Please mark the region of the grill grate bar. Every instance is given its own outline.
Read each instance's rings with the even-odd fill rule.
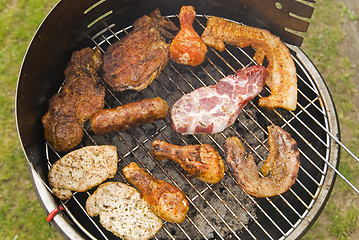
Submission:
[[[72,198],[77,204],[78,206],[79,204],[80,208],[82,211],[88,218],[98,231],[101,235],[104,238],[102,239],[108,240],[108,239],[104,232],[100,229],[99,225],[95,223],[93,219],[89,216],[84,208],[81,203],[80,203],[76,197],[77,196],[73,196]],[[77,225],[82,227],[82,226],[79,222]],[[87,192],[85,192],[89,195],[87,196],[91,195]],[[94,240],[96,238],[94,238],[91,236]],[[76,194],[78,193],[74,193],[74,195]]]
[[[231,67],[230,64],[215,51],[212,49],[211,49],[215,54],[225,62],[227,66],[228,66],[235,72],[234,68]],[[230,54],[242,67],[245,66],[241,61],[239,61],[226,47],[226,52]],[[252,61],[250,62],[256,63],[243,49],[239,48],[237,49],[240,49],[242,53],[246,53],[244,54]],[[251,101],[252,106],[256,108],[264,117],[268,119],[268,121],[272,123],[266,116],[266,115],[261,112]],[[224,78],[225,74],[222,73],[211,60],[209,60],[212,65],[221,73]],[[248,115],[246,116],[250,116],[245,109],[241,110]],[[216,83],[218,82],[214,79],[214,78],[210,76],[212,80]],[[256,135],[251,132],[252,136],[253,136],[258,140],[256,136]],[[310,129],[306,124],[302,124],[308,129]],[[258,125],[257,121],[254,120],[254,122]],[[316,135],[317,139],[321,139]],[[314,165],[315,167],[319,169],[315,164]],[[264,130],[263,128],[263,132],[267,132]],[[319,185],[317,182],[315,183],[318,185]],[[249,129],[246,126],[247,130]],[[302,186],[305,186],[302,184],[301,182]],[[238,122],[242,123],[241,121]],[[256,154],[256,151],[252,151],[255,152]],[[206,73],[208,73],[207,70]],[[291,114],[293,114],[292,111]],[[250,118],[253,119],[253,117]],[[244,124],[241,125],[244,126]],[[262,144],[263,146],[265,145],[263,144]],[[306,171],[305,171],[306,173],[308,172]],[[309,175],[310,177],[312,176],[310,175]],[[308,189],[307,192],[309,192]]]
[[[278,211],[283,217],[285,219],[286,219],[289,224],[293,226],[291,222],[285,217],[285,214],[284,214],[280,211],[271,203]],[[299,216],[301,215],[296,211],[294,207],[290,205],[289,202],[287,201],[284,202],[287,204],[289,204],[289,205],[288,206]],[[295,196],[302,202],[305,207],[308,207],[307,204],[303,203],[305,202],[301,200],[298,195],[294,193]],[[210,135],[207,137],[211,138],[211,139],[216,145],[220,147],[220,146]],[[211,76],[210,76],[212,80],[216,83],[217,81]],[[247,128],[248,131],[249,129],[240,121],[239,121],[242,125],[243,126]],[[259,157],[259,155],[254,149],[251,150],[258,155]],[[192,87],[190,88],[194,89],[194,88],[189,82],[188,84]],[[197,76],[194,74],[197,79],[198,80],[199,80]],[[254,137],[255,135],[255,134],[251,132]],[[245,111],[244,108],[242,111],[246,112]],[[242,140],[245,142],[246,142],[243,138]],[[189,71],[192,73],[193,73],[191,70]],[[231,126],[230,128],[233,130],[233,129]],[[282,198],[283,198],[283,196],[279,196]],[[264,146],[264,143],[261,144]],[[293,191],[291,188],[290,191]],[[200,141],[198,142],[202,144]],[[204,84],[201,85],[205,86]],[[257,123],[256,121],[253,122]],[[250,148],[252,147],[250,146],[249,146]],[[221,149],[222,151],[224,150],[222,149]],[[262,159],[261,159],[262,161],[264,160]],[[308,190],[307,190],[308,192],[310,191]],[[173,65],[172,66],[174,69]],[[202,82],[201,80],[200,82]],[[300,182],[299,180],[298,182]],[[253,117],[252,118],[253,120]]]
[[[265,144],[259,140],[259,139],[243,122],[238,119],[237,119],[242,125],[242,126],[246,128],[257,141],[261,143],[262,147],[263,146],[268,150],[265,146]],[[261,126],[254,120],[254,117],[249,114],[245,109],[241,110],[254,121],[253,122],[257,124],[257,126]],[[202,67],[201,66],[202,71],[203,69],[211,79],[216,83],[218,82]],[[303,203],[305,202],[301,200],[298,195],[294,193],[297,197],[303,204],[303,205],[307,207],[307,204]],[[306,188],[304,186],[299,180],[297,180],[306,190],[307,192],[311,194],[309,190]],[[231,66],[230,65],[226,60],[221,57],[220,57],[226,64],[227,66]],[[248,145],[256,155],[260,157],[258,153]],[[215,64],[211,61],[209,62],[217,69],[218,69]],[[241,66],[244,66],[243,62],[242,64],[236,57],[237,62],[238,60]],[[215,52],[218,57],[219,55],[218,53],[214,51]],[[263,132],[265,132],[266,134],[266,132],[262,127]],[[215,142],[219,147],[219,144],[214,141],[212,142]],[[224,76],[223,77],[225,76],[222,72],[220,73]],[[232,67],[230,68],[234,71],[235,71]],[[226,52],[231,52],[227,50],[229,49],[225,49],[228,51]],[[197,76],[196,75],[197,80],[199,80]],[[290,207],[293,209],[294,209],[291,205]],[[252,102],[250,103],[253,105],[254,105]],[[317,182],[315,183],[318,185],[319,185]],[[234,56],[232,53],[231,56]],[[290,191],[292,191],[293,192],[291,188]],[[232,126],[231,129],[233,130]],[[262,157],[261,160],[263,161]],[[308,172],[306,171],[305,171],[306,173]],[[310,175],[309,175],[310,177],[312,176]],[[288,201],[285,202],[288,203]],[[305,126],[308,128],[306,125]]]
[[[201,144],[210,142],[223,153],[225,153],[221,142],[230,134],[223,132],[215,136],[209,135],[205,137],[194,135],[189,137],[179,134],[172,129],[169,119],[165,119],[158,123],[150,123],[151,131],[142,126],[135,129],[141,132],[139,136],[133,131],[125,132],[136,142],[135,146],[127,142],[120,131],[116,136],[103,136],[102,139],[111,144],[115,142],[124,146],[125,153],[119,153],[120,159],[119,164],[127,164],[134,159],[150,174],[154,174],[151,165],[155,166],[172,184],[181,189],[188,185],[194,192],[192,196],[187,196],[191,211],[196,212],[219,239],[227,239],[222,233],[222,228],[226,228],[233,237],[241,239],[243,232],[247,233],[249,238],[258,239],[258,231],[269,239],[277,239],[279,234],[284,237],[288,236],[304,218],[314,204],[315,198],[323,184],[324,176],[318,181],[317,177],[311,173],[313,170],[301,165],[300,168],[303,175],[320,188],[313,193],[312,187],[307,185],[300,179],[296,179],[296,188],[291,188],[288,192],[275,198],[257,199],[241,190],[250,204],[254,205],[260,214],[269,222],[270,226],[264,224],[258,220],[256,215],[237,194],[236,190],[232,188],[231,183],[238,184],[230,172],[226,171],[224,180],[215,185],[205,183],[201,185],[194,184],[190,180],[176,164],[170,161],[163,163],[154,159],[146,146],[157,136],[161,136],[168,142],[173,143],[173,137],[185,144],[191,144],[193,140]],[[299,140],[303,141],[324,163],[324,168],[317,164],[304,149],[299,149],[300,153],[309,164],[321,174],[325,175],[328,166],[341,175],[332,165],[327,158],[328,152],[322,153],[309,143],[306,137],[298,131],[295,125],[299,123],[310,134],[326,149],[330,147],[329,140],[332,135],[323,124],[308,110],[313,107],[328,120],[318,92],[315,90],[313,81],[299,61],[294,58],[297,64],[307,76],[309,83],[299,74],[298,79],[317,96],[314,98],[299,89],[299,94],[308,103],[304,104],[298,102],[299,111],[290,112],[289,117],[279,111],[275,110],[273,112],[282,122],[280,126],[289,128],[295,133]],[[251,100],[247,107],[241,111],[243,116],[237,118],[239,129],[233,126],[228,128],[234,135],[238,136],[249,150],[256,155],[259,161],[264,161],[263,151],[268,153],[267,140],[264,136],[268,135],[265,125],[258,121],[258,116],[265,122],[273,124],[274,120],[263,110],[258,108]],[[188,92],[187,87],[193,90],[198,88],[195,83],[205,87],[209,84],[192,68],[185,66],[185,70],[198,82],[193,83],[170,61],[167,66],[171,74],[164,70],[161,75],[182,95]],[[103,52],[113,39],[120,39],[120,34],[127,34],[132,27],[127,27],[115,32],[113,23],[99,32],[91,39]],[[224,77],[224,69],[227,68],[233,72],[237,71],[234,65],[223,56],[209,47],[211,53],[221,61],[225,66],[218,64],[207,55],[208,66],[214,69],[216,73]],[[176,234],[172,231],[172,227],[176,226],[186,239],[196,238],[187,232],[188,228],[178,224],[171,225],[165,221],[162,231],[167,234],[167,238],[177,239]],[[225,53],[241,67],[257,64],[245,49],[237,48],[243,56],[249,60],[248,64],[241,60],[231,50],[226,48]],[[192,226],[202,238],[207,239],[206,230],[192,214],[187,214],[185,224]],[[220,209],[215,206],[213,201],[217,201],[241,226],[241,233],[234,229],[234,225],[223,216]],[[303,115],[309,116],[311,120],[326,132],[326,141],[301,118]],[[128,100],[135,103],[136,98],[129,93],[123,101],[111,89],[105,88],[111,98],[121,105]],[[75,193],[73,199],[104,238],[107,239],[106,234],[86,212]],[[152,84],[145,90],[136,94],[141,97],[156,96],[160,95]],[[175,102],[179,98],[174,94],[160,81],[155,81],[171,100]],[[201,65],[200,69],[213,83],[217,83],[219,78],[215,76],[205,67]],[[184,186],[173,177],[169,171],[164,168],[167,163],[181,178],[184,182]],[[251,221],[249,225],[239,216],[237,208],[242,209]],[[230,202],[220,194],[218,187],[222,187],[230,196],[234,203]],[[93,143],[97,145],[98,139],[85,129],[86,137]],[[300,194],[298,188],[311,197],[310,203]],[[223,227],[213,223],[210,217],[214,217],[222,223]],[[201,17],[209,18],[205,15],[199,15],[195,22],[204,28],[203,24],[197,19]],[[202,208],[201,202],[209,208],[208,212]],[[126,181],[120,169],[117,174]],[[151,160],[151,162],[145,161],[140,153]],[[249,135],[246,138],[242,137],[242,131]],[[111,103],[106,102],[107,107],[113,107]],[[178,15],[166,17],[170,20]],[[47,164],[51,165],[49,155]],[[280,218],[273,217],[273,213]],[[297,217],[292,221],[293,215]],[[321,107],[317,106],[319,101]],[[261,134],[257,133],[255,127]],[[108,32],[108,36],[104,35]]]
[[[214,143],[224,152],[224,151],[219,144],[215,141],[213,139],[211,136],[212,135],[208,135],[209,139],[210,137]],[[186,144],[188,143],[179,135],[179,134],[175,132],[178,137]],[[198,137],[194,135],[193,137],[196,139],[199,144],[204,144],[197,138]],[[268,234],[261,225],[257,222],[255,223],[259,224],[260,228],[263,229],[266,234]],[[181,75],[177,70],[177,69],[173,67],[174,66],[170,64],[176,72],[180,75]],[[259,204],[258,203],[251,198],[251,199],[255,204]],[[169,78],[170,81],[174,84],[176,83],[171,79]],[[179,89],[183,95],[184,94],[186,94],[181,90],[183,89]],[[276,225],[279,230],[281,231],[281,230],[278,225]],[[241,139],[241,137],[237,132],[237,137],[238,135]],[[231,175],[232,180],[235,181],[233,177]],[[274,224],[274,220],[271,219],[271,220]],[[271,218],[268,215],[266,216],[269,218]],[[246,140],[242,138],[244,142]],[[192,88],[193,89],[194,89],[193,86],[191,86]],[[223,183],[221,184],[225,186]],[[189,82],[188,84],[191,85]],[[227,174],[229,173],[227,172],[226,172]],[[271,236],[269,235],[268,235],[269,237]],[[185,81],[187,82],[186,79]],[[173,95],[172,97],[174,98]],[[199,196],[201,196],[200,194]],[[196,197],[198,197],[197,195]]]
[[[232,192],[223,182],[220,182],[221,185],[226,189],[236,202],[241,208],[245,209],[246,213],[251,217],[251,220],[253,220],[267,236],[271,239],[273,239],[263,226],[259,223],[255,217],[251,214],[249,210],[247,210],[243,204],[241,202]],[[252,233],[248,228],[248,227],[244,225],[244,227],[250,234],[254,238],[255,238]]]
[[[169,93],[172,98],[176,100],[174,96],[160,83],[158,84],[168,93]],[[224,152],[224,151],[220,145],[209,135],[208,137],[211,138],[211,139],[217,146],[219,148]],[[187,143],[181,136],[181,135],[176,132],[175,133],[179,139],[181,139],[184,144],[188,144]],[[202,194],[208,188],[210,188],[210,186],[209,186],[201,192],[200,191],[200,195],[196,195],[195,198],[192,199],[192,201],[194,200]],[[248,210],[247,210],[241,205],[242,208],[250,215],[251,215],[252,219],[255,220]],[[158,96],[158,95],[149,85],[148,89],[149,87],[155,95]],[[195,136],[194,137],[200,144],[204,144]],[[262,226],[260,224],[259,226],[266,232]],[[225,184],[221,182],[222,186],[226,186]],[[243,226],[246,226],[241,222],[239,223]],[[214,192],[218,198],[220,197]],[[235,217],[238,221],[238,217],[236,216]],[[253,235],[250,231],[249,232],[250,233],[248,234]],[[228,187],[225,188],[229,191]],[[246,227],[244,228],[248,231],[248,230]],[[183,94],[184,94],[182,90],[180,89]],[[167,122],[168,126],[170,123]],[[168,142],[169,140],[165,137]],[[234,196],[232,193],[230,194],[233,196]],[[233,211],[229,209],[232,213]],[[237,201],[239,204],[238,198]],[[222,198],[221,201],[223,202]],[[172,81],[171,78],[170,81]],[[173,65],[172,66],[174,69]],[[259,224],[258,221],[257,223]],[[267,234],[269,237],[268,233]]]
[[[139,147],[140,145],[147,153],[151,158],[154,161],[151,156],[151,155],[146,149],[143,145],[138,139],[135,135],[131,136],[137,141]],[[135,157],[138,161],[140,161],[143,166],[145,166],[145,164],[138,158],[137,157],[133,152],[131,152]],[[161,170],[166,174],[169,179],[171,179],[171,178],[163,168],[161,166]],[[146,142],[152,138],[153,137],[151,137],[147,135],[148,138],[143,142]],[[172,178],[172,183],[178,187],[179,187],[173,179]],[[147,132],[141,127],[140,127],[143,132]],[[146,170],[151,174],[151,173],[146,166]],[[116,100],[121,104],[121,103],[117,98]],[[161,133],[161,132],[158,128],[157,131]],[[157,161],[156,160],[156,164],[158,164],[160,166]],[[113,93],[111,94],[114,96],[116,96]],[[127,146],[128,149],[131,149],[129,148],[131,147]],[[181,171],[178,168],[176,169],[179,171]],[[194,188],[195,188],[193,184],[192,186]],[[189,182],[187,178],[186,180]],[[192,205],[194,205],[193,203],[192,201]],[[184,178],[186,178],[185,175]],[[210,203],[209,206],[211,206]],[[236,233],[234,232],[233,232],[234,234]],[[130,154],[125,154],[128,155]],[[215,210],[213,207],[212,208]],[[110,91],[109,89],[108,91]],[[124,144],[126,144],[125,142]],[[193,221],[192,222],[193,224]]]

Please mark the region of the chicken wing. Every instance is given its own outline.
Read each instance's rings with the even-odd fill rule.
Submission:
[[[123,172],[127,180],[132,184],[142,193],[143,197],[150,205],[153,212],[158,216],[164,220],[175,223],[179,223],[183,222],[187,213],[189,209],[188,202],[185,194],[181,190],[167,182],[162,180],[157,179],[147,173],[135,163],[133,162],[124,168],[123,167]]]
[[[202,41],[200,37],[194,29],[192,25],[194,21],[196,14],[195,9],[191,6],[183,6],[180,11],[179,15],[180,25],[181,29],[173,40],[170,46],[169,50],[171,59],[175,61],[180,64],[195,66],[201,64],[204,60],[205,56],[207,52],[207,48],[206,44]]]
[[[204,182],[211,183],[217,183],[223,178],[225,170],[225,166],[223,161],[221,157],[215,149],[211,146],[206,144],[198,145],[177,146],[160,140],[154,140],[151,147],[152,154],[157,160],[170,159],[176,162],[186,171],[192,176],[195,177]]]

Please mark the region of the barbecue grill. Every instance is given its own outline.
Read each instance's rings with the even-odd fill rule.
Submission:
[[[340,146],[351,153],[340,141],[339,127],[334,105],[329,92],[319,72],[300,48],[303,39],[298,32],[305,32],[309,23],[302,18],[310,18],[313,10],[305,1],[300,2],[287,0],[273,1],[228,0],[224,1],[173,1],[165,0],[143,1],[119,1],[111,0],[73,1],[68,0],[59,2],[42,23],[31,43],[24,59],[18,82],[16,101],[16,113],[19,136],[26,156],[34,188],[45,213],[56,213],[60,205],[64,210],[49,219],[66,239],[119,239],[102,227],[97,217],[89,217],[85,210],[85,202],[94,189],[81,193],[74,193],[69,201],[60,201],[51,194],[47,179],[47,173],[51,165],[66,153],[55,152],[44,139],[41,118],[48,108],[48,102],[52,95],[61,90],[64,77],[63,73],[73,51],[86,47],[99,47],[103,53],[112,44],[132,30],[132,25],[136,19],[158,8],[165,17],[179,26],[178,14],[182,5],[193,5],[198,13],[193,26],[200,35],[206,25],[207,18],[212,15],[226,18],[239,23],[264,28],[281,37],[291,51],[297,71],[298,85],[298,108],[292,112],[281,109],[270,110],[258,107],[258,97],[254,98],[240,113],[235,123],[222,132],[211,135],[180,135],[173,130],[169,118],[121,132],[98,136],[91,131],[88,122],[84,127],[85,136],[80,146],[109,144],[118,147],[119,169],[114,181],[126,182],[121,170],[125,166],[134,161],[158,178],[167,181],[181,189],[188,197],[190,208],[185,221],[179,225],[166,222],[154,239],[296,239],[304,235],[322,211],[333,187],[336,175],[340,175],[354,190],[359,191],[338,170]],[[285,193],[275,197],[258,199],[245,193],[227,170],[222,181],[217,184],[208,184],[189,178],[179,166],[169,161],[157,161],[149,154],[152,140],[161,139],[177,145],[196,144],[210,144],[224,157],[224,141],[227,137],[238,136],[243,142],[248,153],[252,151],[260,165],[268,154],[267,125],[276,124],[288,131],[298,143],[301,165],[296,183]],[[214,84],[220,79],[243,67],[255,64],[253,49],[228,46],[223,53],[209,48],[205,61],[198,67],[183,66],[170,61],[155,81],[143,91],[114,92],[111,88],[106,88],[106,109],[147,98],[160,97],[166,100],[170,106],[183,95],[199,87]],[[265,87],[260,96],[269,96],[270,90]]]

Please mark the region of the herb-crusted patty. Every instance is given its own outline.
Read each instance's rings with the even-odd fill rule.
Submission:
[[[140,194],[136,189],[121,182],[108,182],[99,186],[97,190],[86,200],[86,212],[92,217],[99,215],[100,222],[106,229],[122,239],[128,240],[151,239],[161,228],[163,223],[161,219],[155,215],[146,201],[142,199]]]
[[[113,178],[116,175],[118,158],[117,153],[117,149],[115,146],[105,145],[99,146],[89,146],[70,152],[54,163],[50,169],[48,174],[49,184],[51,186],[53,194],[62,200],[70,199],[72,195],[72,191],[83,192],[100,184],[109,178]]]

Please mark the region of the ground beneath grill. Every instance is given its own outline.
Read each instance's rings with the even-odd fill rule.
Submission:
[[[322,3],[317,2],[317,5],[324,4],[320,11],[317,6],[314,11],[313,20],[309,26],[308,35],[312,29],[322,35],[323,29],[319,27],[321,25],[335,27],[329,24],[330,20],[319,17],[328,5],[334,5],[341,8],[335,12],[339,12],[340,16],[336,16],[334,21],[341,21],[339,30],[343,36],[343,40],[338,48],[338,54],[337,62],[333,61],[333,67],[337,67],[337,63],[344,57],[348,57],[350,61],[352,74],[350,79],[355,88],[354,93],[349,98],[354,106],[355,111],[353,111],[345,117],[348,121],[359,122],[359,47],[359,2],[356,0],[342,0],[339,2],[333,1],[322,1]],[[341,179],[338,178],[332,194],[323,212],[319,217],[315,224],[304,238],[305,239],[330,239],[336,239],[329,233],[333,227],[332,214],[327,206],[333,205],[341,210],[341,216],[346,216],[345,214],[350,211],[350,208],[354,208],[359,209],[359,199],[356,193],[352,190],[339,190],[341,185],[345,185]],[[346,124],[346,121],[340,121],[341,133],[342,142],[349,148],[348,144],[353,139],[358,138],[357,134],[349,124]],[[359,226],[357,225],[342,239],[359,239]],[[324,76],[324,78],[334,98],[336,93],[338,93],[337,89],[330,84]],[[338,115],[343,111],[339,109],[336,101],[334,101],[337,106]],[[357,156],[358,152],[355,148],[351,149]],[[312,59],[315,65],[319,65],[319,63]],[[354,186],[358,187],[358,178]],[[319,70],[322,74],[326,74],[325,71]],[[355,160],[351,159],[351,163],[355,164]],[[305,37],[304,44],[307,42]],[[345,224],[343,220],[341,224]],[[316,13],[319,16],[316,18]],[[345,150],[342,150],[342,155]],[[343,157],[340,162],[342,163]]]
[[[351,62],[356,75],[353,79],[358,90],[359,88],[359,57],[358,59],[359,53],[359,2],[356,0],[343,0],[344,5],[349,11],[353,9],[353,12],[349,14],[353,14],[354,19],[351,19],[348,17],[345,18],[345,22],[343,24],[343,29],[345,36],[343,47],[343,54],[349,56]],[[357,110],[359,106],[359,93],[357,92],[353,99],[355,104]],[[356,115],[358,122],[359,120],[359,111]]]

